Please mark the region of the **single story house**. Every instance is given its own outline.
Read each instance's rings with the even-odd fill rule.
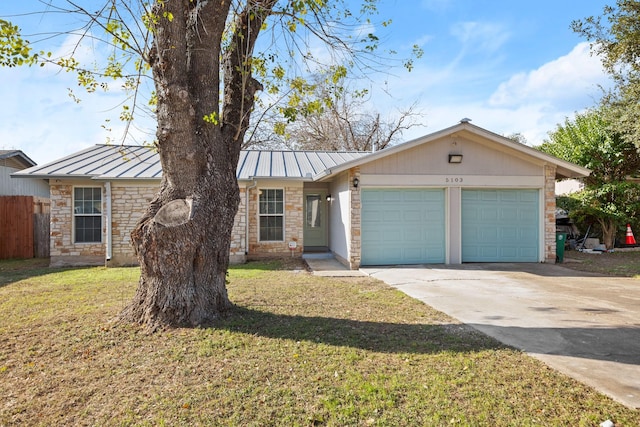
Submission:
[[[35,162],[20,150],[0,150],[0,196],[31,196],[45,198],[49,198],[49,186],[45,180],[20,180],[11,178],[13,173],[35,166]]]
[[[304,252],[327,251],[352,269],[367,265],[485,262],[555,262],[555,183],[557,179],[586,177],[590,171],[474,125],[464,118],[458,125],[376,152],[243,151],[237,169],[241,200],[234,227],[230,251],[232,263],[267,256],[301,256]],[[97,263],[111,265],[136,263],[130,241],[130,232],[146,206],[159,188],[162,172],[157,154],[153,149],[140,146],[97,145],[48,164],[17,172],[14,176],[48,179],[51,193],[51,265]]]

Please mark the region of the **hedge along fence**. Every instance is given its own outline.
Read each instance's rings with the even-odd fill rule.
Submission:
[[[49,199],[39,198],[31,196],[0,196],[0,259],[25,258],[41,257],[45,258],[49,256],[49,225],[50,217],[49,213],[50,205]]]

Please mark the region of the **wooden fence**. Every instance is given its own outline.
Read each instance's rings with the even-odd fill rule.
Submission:
[[[50,205],[48,199],[39,198],[31,196],[0,196],[0,259],[22,258],[49,257],[49,226],[50,218],[49,209]]]

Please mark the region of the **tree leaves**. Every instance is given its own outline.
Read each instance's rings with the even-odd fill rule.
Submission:
[[[37,62],[38,54],[33,54],[28,40],[23,39],[20,33],[20,29],[16,26],[7,21],[0,19],[0,66],[15,67],[25,65],[32,65]]]
[[[592,42],[591,50],[601,58],[603,66],[612,78],[615,86],[612,90],[606,92],[601,103],[607,106],[609,118],[615,124],[618,131],[626,140],[640,146],[640,3],[636,0],[617,0],[615,6],[604,6],[602,16],[592,16],[572,22],[572,29]]]
[[[592,170],[591,175],[585,179],[585,189],[559,200],[559,206],[569,209],[572,219],[580,224],[581,228],[597,223],[602,231],[607,248],[612,248],[616,231],[626,223],[638,221],[640,210],[640,185],[628,181],[628,177],[638,173],[640,166],[640,156],[634,144],[625,140],[615,129],[610,122],[605,107],[577,114],[573,120],[567,118],[563,124],[559,124],[554,131],[549,133],[549,138],[538,149],[567,161],[575,163]]]
[[[584,180],[587,185],[596,186],[612,182],[624,181],[627,176],[635,174],[640,170],[640,156],[634,144],[624,139],[615,129],[608,117],[607,109],[599,108],[576,114],[574,119],[566,119],[564,124],[559,124],[554,131],[549,133],[549,138],[538,148],[561,159],[575,163],[592,170],[591,175]]]
[[[422,55],[421,49],[415,45],[406,59],[398,59],[398,52],[392,49],[382,53],[380,30],[390,27],[391,20],[372,21],[373,17],[378,14],[377,4],[379,0],[361,0],[360,4],[339,0],[328,2],[324,0],[294,0],[285,2],[278,2],[266,9],[266,2],[240,2],[232,9],[225,28],[221,45],[223,52],[231,47],[234,36],[242,32],[234,18],[246,3],[249,22],[260,19],[262,23],[260,31],[264,40],[240,66],[248,76],[252,74],[260,81],[264,90],[256,95],[268,110],[279,113],[279,119],[271,124],[278,127],[275,132],[284,134],[285,125],[303,117],[320,114],[335,101],[329,96],[313,99],[312,95],[315,91],[314,75],[323,74],[332,85],[338,97],[344,94],[340,83],[349,77],[364,77],[373,72],[388,72],[393,61],[411,71],[414,59]],[[104,2],[103,7],[90,11],[76,1],[54,0],[53,6],[57,11],[76,15],[87,22],[77,34],[78,44],[70,56],[52,58],[50,53],[36,53],[29,41],[22,37],[18,28],[8,21],[0,21],[0,65],[8,66],[52,64],[77,75],[77,84],[89,93],[109,89],[115,81],[125,90],[129,100],[127,110],[122,111],[121,117],[127,120],[134,119],[135,111],[140,105],[153,114],[158,98],[153,94],[139,95],[139,85],[146,77],[151,78],[151,65],[157,56],[153,40],[161,23],[178,19],[178,15],[166,0],[144,1]],[[85,41],[92,48],[100,49],[102,53],[94,63],[79,63],[78,50]],[[191,0],[186,11],[187,21],[198,22],[204,2]],[[210,117],[204,113],[204,123],[216,123],[223,116]],[[148,105],[141,104],[140,99],[145,99]],[[64,37],[65,33],[62,28],[59,35]]]

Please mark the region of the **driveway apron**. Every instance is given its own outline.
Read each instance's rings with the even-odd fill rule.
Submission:
[[[466,264],[454,266],[438,265],[388,268],[382,267],[362,268],[364,272],[512,347],[518,348],[539,359],[553,368],[589,385],[629,407],[640,408],[640,280],[599,276],[575,271],[557,265],[533,264]]]

